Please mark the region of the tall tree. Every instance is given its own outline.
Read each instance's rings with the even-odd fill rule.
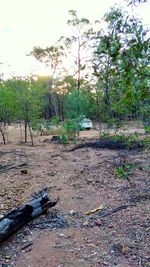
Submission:
[[[90,21],[86,18],[79,18],[76,11],[74,10],[69,10],[69,14],[71,17],[67,22],[71,29],[71,35],[68,37],[62,37],[60,38],[61,42],[63,40],[67,48],[70,49],[70,55],[72,54],[75,59],[74,64],[75,62],[75,74],[72,75],[77,77],[78,102],[78,115],[79,113],[80,106],[79,103],[79,93],[81,85],[81,79],[84,79],[83,74],[81,77],[81,73],[84,73],[84,76],[87,76],[89,71],[88,68],[92,53],[92,49],[91,42],[93,34],[93,28],[91,25]]]
[[[103,112],[107,120],[114,119],[119,120],[128,116],[138,116],[143,105],[144,101],[148,101],[149,97],[149,72],[148,67],[150,56],[149,52],[150,50],[149,39],[147,35],[147,30],[144,29],[140,20],[125,14],[119,9],[114,9],[105,15],[105,20],[108,24],[107,32],[101,32],[99,36],[99,43],[96,52],[96,57],[95,64],[93,64],[95,76],[98,78],[98,86],[102,93],[102,100],[101,105],[103,105]]]
[[[37,120],[41,117],[43,104],[42,102],[42,98],[45,93],[46,92],[42,90],[41,86],[38,85],[32,77],[30,78],[14,78],[7,81],[7,86],[9,89],[9,91],[15,93],[15,97],[13,100],[13,104],[15,112],[14,113],[12,119],[15,120],[19,120],[19,121],[24,123],[24,141],[27,142],[28,138],[28,129],[30,130],[29,131],[32,143],[33,145],[33,139],[32,132],[31,127],[32,129],[32,123],[36,120]]]
[[[129,4],[127,5],[137,5],[138,4],[147,2],[149,0],[127,0],[125,1]]]
[[[57,45],[55,46],[51,46],[44,49],[39,47],[34,47],[33,51],[29,54],[32,55],[39,61],[43,63],[47,66],[49,67],[49,73],[50,73],[48,85],[49,87],[49,92],[47,96],[48,97],[49,105],[49,115],[51,116],[55,116],[60,117],[59,106],[59,97],[55,90],[55,89],[57,82],[58,77],[61,77],[62,65],[61,67],[62,60],[64,56],[64,49],[62,45]]]
[[[7,123],[8,123],[15,118],[17,107],[15,107],[15,102],[16,96],[15,92],[11,90],[7,81],[2,81],[0,84],[0,132],[2,136],[3,142],[5,145],[6,143],[7,127]]]

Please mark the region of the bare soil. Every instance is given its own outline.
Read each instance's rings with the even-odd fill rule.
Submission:
[[[49,214],[54,214],[61,213],[66,223],[63,227],[56,226],[52,227],[47,227],[43,222],[43,227],[35,227],[39,224],[38,218],[26,226],[21,229],[11,237],[0,245],[0,263],[11,265],[17,267],[97,267],[110,266],[127,267],[150,266],[150,241],[149,237],[150,227],[150,207],[149,203],[150,193],[150,151],[137,152],[115,151],[107,149],[100,149],[84,148],[73,151],[69,151],[71,146],[65,146],[48,142],[43,142],[44,139],[50,139],[50,136],[35,137],[35,146],[11,143],[5,146],[1,144],[0,151],[0,165],[12,163],[27,162],[27,173],[22,175],[21,168],[16,168],[0,173],[0,214],[3,215],[9,210],[23,204],[31,198],[31,194],[40,190],[45,187],[49,187],[49,196],[53,198],[59,197],[59,201],[55,209],[49,210]],[[134,167],[128,179],[119,179],[115,173],[115,169],[121,157],[122,153],[126,157],[128,162],[133,163]],[[95,129],[81,133],[80,137],[83,139],[92,139],[98,137],[98,133]],[[103,210],[107,212],[115,208],[127,204],[127,208],[121,209],[114,213],[102,218],[101,215]],[[102,211],[96,211],[86,216],[86,212],[99,207],[101,204]],[[40,216],[40,226],[48,214]]]

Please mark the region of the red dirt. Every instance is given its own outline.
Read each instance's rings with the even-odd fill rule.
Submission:
[[[28,161],[27,174],[22,174],[20,169],[12,169],[6,172],[0,173],[0,209],[2,214],[28,200],[31,194],[47,186],[50,190],[49,195],[52,197],[59,197],[60,199],[56,207],[64,216],[66,220],[70,223],[70,227],[54,229],[38,229],[31,227],[32,223],[22,229],[2,244],[0,250],[0,262],[12,264],[17,267],[97,267],[109,266],[126,267],[150,266],[150,260],[149,256],[150,246],[149,233],[150,229],[149,224],[149,213],[150,207],[146,190],[149,185],[150,163],[149,152],[145,152],[127,153],[128,162],[138,163],[137,167],[133,170],[129,181],[125,179],[116,179],[114,172],[114,159],[120,152],[106,149],[101,149],[97,150],[89,148],[84,148],[76,150],[72,152],[67,151],[68,147],[50,143],[43,143],[44,137],[36,137],[36,145],[33,147],[25,145],[16,145],[10,144],[5,146],[1,146],[0,152],[8,152],[10,153],[0,154],[0,164],[5,164],[11,162],[17,163],[21,161]],[[99,219],[98,211],[86,217],[86,212],[91,209],[94,209],[101,205],[107,210],[129,203],[133,196],[136,200],[135,204],[102,219]],[[96,131],[82,132],[82,136],[95,137]],[[26,249],[22,248],[31,241],[30,246]]]

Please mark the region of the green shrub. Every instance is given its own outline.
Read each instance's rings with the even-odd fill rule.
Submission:
[[[68,142],[69,141],[67,133],[63,133],[59,135],[59,140],[60,144],[62,144],[66,145]]]
[[[111,134],[103,132],[102,132],[100,136],[100,141],[112,142],[113,143],[117,145],[117,142],[121,143],[125,148],[129,150],[139,148],[145,149],[149,149],[150,147],[150,136],[145,136],[147,137],[142,138],[137,134],[126,135],[122,133],[120,134]]]
[[[70,141],[72,141],[76,146],[77,140],[77,133],[78,133],[80,129],[79,124],[77,119],[73,119],[72,121],[71,119],[60,123],[59,126],[61,130],[60,130],[58,134],[60,143],[62,144],[66,144]]]
[[[122,166],[115,168],[115,174],[116,174],[118,178],[125,179],[129,180],[129,178],[131,174],[133,169],[134,169],[135,165],[132,163],[127,162],[122,165]]]
[[[144,129],[146,134],[150,134],[150,125],[146,125],[148,126],[144,126]]]

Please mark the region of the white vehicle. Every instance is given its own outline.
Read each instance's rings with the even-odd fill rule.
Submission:
[[[84,118],[80,123],[81,130],[82,129],[91,130],[89,129],[93,128],[93,124],[91,120],[88,118]]]

